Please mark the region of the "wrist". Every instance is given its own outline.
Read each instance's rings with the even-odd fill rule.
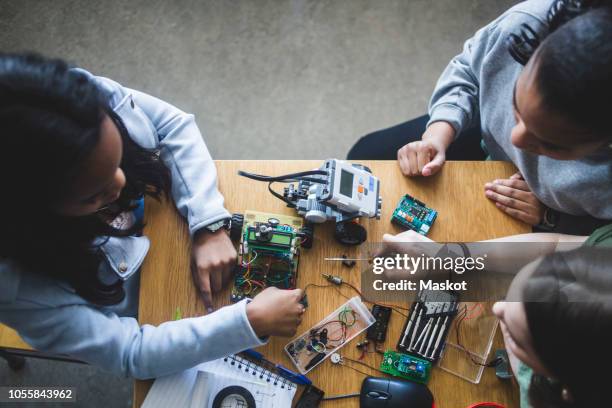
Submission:
[[[446,150],[450,145],[453,141],[455,137],[455,131],[453,127],[447,122],[442,121],[438,121],[431,124],[426,130],[422,137],[422,140],[440,144]]]
[[[257,336],[261,338],[269,335],[267,334],[263,328],[263,317],[255,303],[255,306],[251,300],[246,306],[246,314],[250,324],[253,330]]]
[[[222,235],[224,234],[227,235],[229,234],[226,228],[219,228],[215,230],[210,230],[206,225],[193,233],[193,241],[196,242],[205,241],[210,238]]]

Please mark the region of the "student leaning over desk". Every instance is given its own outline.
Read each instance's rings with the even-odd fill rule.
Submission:
[[[530,0],[517,4],[467,40],[461,53],[452,59],[439,79],[432,96],[428,115],[364,137],[349,151],[349,159],[397,159],[402,172],[408,176],[430,176],[438,172],[447,160],[481,160],[487,158],[514,162],[520,172],[508,179],[493,180],[484,186],[484,194],[509,215],[531,225],[558,232],[587,234],[612,220],[612,134],[609,117],[612,109],[612,0]]]
[[[170,195],[188,223],[193,245],[194,278],[210,309],[210,287],[217,290],[230,279],[236,253],[222,225],[229,216],[216,185],[216,170],[192,115],[144,93],[124,87],[107,78],[96,77],[80,69],[72,69],[64,62],[26,54],[0,54],[0,120],[4,125],[0,133],[0,184],[4,190],[0,204],[0,321],[16,329],[26,342],[41,351],[65,354],[118,374],[140,378],[151,378],[183,370],[205,361],[263,344],[267,335],[294,335],[304,309],[300,303],[302,291],[266,290],[249,303],[244,301],[203,316],[167,322],[155,327],[148,325],[140,326],[135,318],[137,314],[140,266],[149,248],[149,240],[142,235],[143,195],[159,198]]]
[[[550,233],[524,234],[483,241],[497,245],[466,245],[471,257],[487,257],[487,270],[515,274],[505,300],[494,304],[493,313],[500,321],[501,330],[512,369],[520,388],[521,408],[573,408],[609,406],[609,377],[599,370],[612,364],[612,354],[609,346],[612,338],[612,224],[596,229],[590,236],[573,236]],[[432,240],[413,231],[407,231],[394,236],[385,233],[384,240],[387,248],[419,255],[424,252],[434,254],[440,248]],[[536,243],[531,246],[521,245],[521,255],[509,253],[513,248],[512,243]]]

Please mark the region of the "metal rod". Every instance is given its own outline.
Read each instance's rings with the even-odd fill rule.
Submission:
[[[426,340],[428,337],[430,330],[432,327],[433,317],[430,317],[428,321],[427,326],[425,331],[425,335],[423,336],[423,340],[419,349],[418,353],[421,354],[422,354],[423,347],[425,346]]]
[[[425,354],[423,355],[427,356],[433,341],[436,335],[436,332],[438,329],[441,318],[441,316],[438,316],[438,317],[431,333],[429,337],[429,341],[426,349],[425,350]]]
[[[431,353],[430,358],[434,358],[435,353],[438,348],[441,341],[443,335],[445,331],[449,316],[447,315],[441,327],[436,341]]]
[[[412,326],[413,320],[414,322],[414,317],[416,313],[416,310],[419,306],[419,304],[417,303],[408,323],[405,331],[404,332],[400,346],[405,347],[405,342]]]
[[[417,330],[418,330],[421,318],[423,312],[423,308],[421,308],[419,313],[417,317],[416,323],[414,328],[410,343],[408,348],[409,348],[410,351],[412,349],[416,334]]]

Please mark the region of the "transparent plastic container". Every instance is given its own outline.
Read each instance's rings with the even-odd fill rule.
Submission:
[[[488,362],[496,331],[499,324],[497,317],[493,315],[491,308],[494,302],[460,302],[459,309],[466,307],[467,314],[465,319],[460,319],[461,312],[454,320],[448,336],[443,355],[438,364],[439,367],[446,371],[475,384],[479,383],[485,368],[483,365]]]
[[[359,297],[353,297],[320,322],[285,346],[285,350],[300,373],[305,374],[321,363],[331,355],[365,330],[375,322],[375,318],[364,304]]]

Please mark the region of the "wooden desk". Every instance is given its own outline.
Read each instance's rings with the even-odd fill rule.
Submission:
[[[440,212],[430,235],[436,241],[474,241],[528,232],[529,228],[501,213],[484,195],[484,183],[493,179],[510,176],[515,170],[512,165],[500,162],[447,162],[439,175],[429,178],[403,178],[395,161],[364,161],[381,180],[383,205],[381,221],[365,220],[370,242],[379,242],[385,232],[396,233],[400,231],[389,222],[393,209],[403,194],[410,193]],[[147,234],[151,240],[151,249],[142,270],[139,317],[141,323],[158,324],[171,319],[177,307],[181,308],[184,317],[203,315],[204,310],[192,283],[189,268],[189,243],[186,225],[178,216],[171,205],[160,205],[149,200],[146,207]],[[243,212],[248,209],[293,215],[295,211],[287,207],[267,191],[267,184],[236,176],[239,169],[267,175],[278,175],[319,167],[322,161],[218,161],[219,187],[226,200],[226,206],[230,212]],[[496,401],[509,408],[519,407],[518,392],[513,382],[500,382],[491,370],[486,370],[480,384],[475,385],[435,368],[429,386],[435,396],[437,408],[462,408],[479,401]],[[298,286],[303,287],[308,283],[324,283],[320,272],[337,274],[359,287],[360,283],[358,268],[350,269],[323,261],[324,257],[356,254],[357,249],[343,247],[334,241],[331,224],[317,226],[313,248],[303,252],[300,261]],[[308,375],[314,382],[330,396],[359,391],[363,375],[347,368],[337,367],[327,361]],[[345,301],[332,289],[314,289],[309,295],[310,306],[298,331],[302,332],[316,323]],[[260,350],[268,359],[293,367],[282,349],[289,339],[276,338]],[[394,348],[404,321],[395,314],[392,318],[386,347]],[[150,386],[151,381],[136,381],[133,406],[140,407]],[[325,407],[357,407],[359,402],[355,399],[326,402]],[[353,342],[341,349],[344,356],[356,358],[358,354]],[[229,303],[229,290],[215,297],[216,307]],[[379,357],[371,354],[365,361],[378,366]],[[498,332],[496,348],[502,343]],[[347,290],[346,295],[355,295]]]

